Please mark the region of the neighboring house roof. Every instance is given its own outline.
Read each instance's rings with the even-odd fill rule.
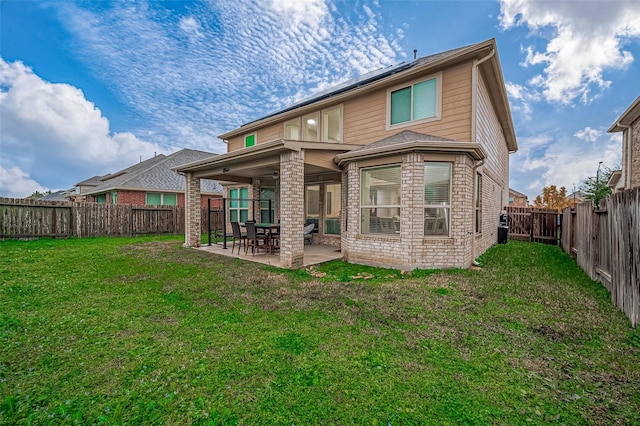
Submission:
[[[181,165],[213,157],[217,154],[189,149],[184,149],[167,156],[161,154],[150,159],[115,173],[102,177],[99,185],[84,194],[96,194],[118,189],[123,190],[160,191],[180,192],[184,191],[185,179],[171,169]],[[207,179],[201,179],[201,192],[211,194],[222,192],[222,187],[218,182]]]
[[[75,186],[96,186],[102,183],[100,179],[103,177],[97,175],[90,178],[80,182],[76,183]]]
[[[69,196],[75,194],[75,192],[72,188],[68,190],[60,190],[44,196],[39,200],[46,201],[69,201]]]
[[[510,188],[509,187],[509,192],[510,196],[512,194],[515,196],[519,197],[523,197],[528,198],[528,196],[527,195]]]
[[[609,133],[617,132],[621,132],[628,126],[640,117],[640,95],[616,121],[608,130]]]
[[[470,155],[476,160],[485,159],[487,155],[479,143],[462,142],[407,130],[401,132],[375,142],[352,151],[343,153],[336,155],[336,162],[341,165],[349,161],[359,160],[367,158],[390,155],[398,153],[415,151],[424,152],[464,152]]]
[[[586,194],[580,191],[575,191],[575,192],[570,194],[566,196],[567,199],[571,199],[575,197],[577,199],[581,201],[585,201],[586,199]]]
[[[326,103],[332,103],[383,84],[389,84],[393,81],[420,73],[454,64],[462,60],[482,57],[487,60],[481,66],[491,66],[488,83],[490,92],[494,95],[496,112],[503,129],[509,151],[517,151],[517,144],[505,86],[496,47],[495,38],[479,43],[420,58],[408,63],[403,63],[371,72],[333,87],[312,97],[281,110],[241,126],[231,131],[218,136],[221,139],[226,140],[230,138],[266,125],[273,121],[281,120],[310,108],[317,107]]]

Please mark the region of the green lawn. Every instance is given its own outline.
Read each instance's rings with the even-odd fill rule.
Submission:
[[[313,270],[285,271],[183,248],[177,237],[147,237],[143,238],[100,238],[0,243],[0,424],[384,424],[640,424],[640,332],[633,332],[625,316],[611,305],[607,291],[589,279],[557,247],[515,242],[494,247],[481,258],[482,269],[401,272],[332,262]]]

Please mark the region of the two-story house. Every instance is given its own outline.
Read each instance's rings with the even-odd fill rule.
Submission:
[[[609,133],[613,133],[622,132],[622,166],[621,170],[615,170],[612,174],[608,184],[612,188],[613,192],[618,192],[640,186],[640,97],[638,97],[608,130]]]
[[[425,57],[369,73],[319,94],[309,99],[220,135],[229,148],[227,153],[173,169],[185,175],[187,207],[193,216],[187,215],[185,246],[198,246],[200,239],[198,180],[202,178],[215,179],[223,185],[228,220],[242,221],[252,217],[259,221],[269,217],[280,221],[280,264],[286,267],[302,266],[304,253],[303,226],[309,222],[318,224],[313,243],[338,247],[347,261],[403,269],[470,266],[475,258],[496,242],[500,211],[508,204],[509,154],[518,149],[495,40],[491,40]],[[271,199],[273,203],[250,201]],[[265,211],[272,204],[273,212]]]

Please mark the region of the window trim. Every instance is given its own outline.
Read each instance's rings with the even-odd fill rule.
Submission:
[[[474,217],[475,231],[476,234],[482,234],[482,205],[483,199],[482,195],[483,185],[483,175],[479,173],[476,173],[474,189],[475,193]]]
[[[441,120],[442,108],[442,72],[438,72],[433,74],[396,85],[387,89],[386,98],[386,130],[391,130],[413,126],[420,124]],[[412,101],[413,99],[413,86],[432,79],[436,79],[436,97],[435,114],[436,115],[415,120],[411,119],[405,122],[395,124],[391,124],[391,94],[396,91],[400,90],[404,88],[411,87]],[[411,105],[413,116],[413,101]]]
[[[145,192],[145,205],[162,206],[168,205],[169,206],[178,206],[178,198],[177,193],[168,192],[164,193],[162,192],[149,191]],[[148,199],[149,194],[159,195],[160,197],[160,203],[158,204],[149,204],[149,200]],[[165,204],[165,203],[164,199],[165,195],[174,195],[175,197],[175,204]]]
[[[403,163],[391,163],[389,164],[365,167],[361,167],[360,170],[359,183],[360,181],[359,190],[359,233],[360,235],[380,237],[380,236],[387,237],[400,237],[400,232],[392,234],[388,233],[364,232],[362,228],[363,216],[363,209],[380,208],[398,208],[400,217],[402,214],[402,183]],[[364,186],[363,185],[364,180],[363,177],[364,172],[371,170],[387,168],[394,168],[396,167],[400,168],[400,188],[398,204],[363,204],[362,198]],[[399,226],[403,226],[401,222]]]
[[[344,128],[343,121],[344,123],[343,110],[343,104],[340,104],[325,108],[320,111],[321,123],[321,142],[326,143],[336,144],[343,143],[343,136]],[[339,124],[338,141],[329,141],[326,134],[325,130],[327,125],[325,123],[325,113],[334,110],[338,110],[339,114]]]
[[[236,186],[228,189],[228,197],[229,201],[228,205],[229,215],[229,222],[231,222],[231,211],[233,210],[237,211],[237,221],[241,223],[241,211],[247,210],[247,218],[249,218],[249,200],[244,200],[241,198],[241,190],[246,188],[248,197],[249,193],[249,186]],[[232,191],[238,191],[238,196],[233,199],[231,195]],[[236,207],[232,207],[232,201],[236,199],[237,205]],[[247,202],[246,207],[242,207],[242,202]]]
[[[299,141],[301,136],[302,131],[301,120],[301,116],[296,117],[296,118],[285,121],[283,125],[284,127],[284,131],[283,136],[285,140],[288,140]],[[291,139],[287,138],[287,125],[289,124],[293,124],[294,122],[297,126],[298,128],[298,138],[294,139]]]
[[[283,139],[288,140],[325,143],[334,144],[340,144],[344,143],[344,103],[333,105],[317,110],[312,110],[307,113],[298,116],[285,121],[282,123],[283,129]],[[325,127],[325,121],[324,114],[333,110],[339,110],[339,141],[329,141],[326,136]],[[318,123],[318,138],[314,142],[303,138],[304,130],[304,119],[314,115],[317,117]],[[296,124],[299,129],[299,137],[296,139],[288,139],[286,129],[288,124]]]
[[[452,210],[453,186],[453,181],[454,163],[447,161],[425,161],[423,165],[424,170],[423,191],[423,195],[422,199],[423,205],[423,212],[430,208],[445,208],[448,210],[447,229],[447,234],[426,234],[423,229],[423,238],[451,238]],[[444,205],[440,204],[428,204],[425,199],[424,193],[424,189],[426,186],[426,179],[427,177],[426,168],[428,164],[449,164],[449,194],[448,204]]]
[[[244,144],[244,148],[247,148],[258,145],[257,144],[257,132],[253,132],[251,133],[245,134],[243,138]],[[253,144],[249,146],[247,146],[247,138],[251,137],[252,135],[253,137]]]
[[[301,116],[301,141],[306,142],[320,142],[321,138],[321,131],[322,127],[321,118],[321,114],[319,110],[318,110],[307,113]],[[316,140],[306,139],[304,135],[305,133],[305,126],[309,119],[316,119],[316,133],[317,135]]]

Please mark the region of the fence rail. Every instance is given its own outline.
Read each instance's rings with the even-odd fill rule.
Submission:
[[[633,328],[640,324],[640,187],[633,189],[611,195],[600,203],[600,209],[594,209],[591,203],[577,204],[575,210],[565,209],[563,215],[563,230],[561,244],[564,251],[575,257],[578,265],[593,279],[602,283],[611,293],[612,302],[630,318]]]
[[[125,204],[120,205],[89,203],[51,202],[5,198],[0,198],[0,239],[20,239],[44,237],[60,237],[131,236],[151,234],[184,234],[185,218],[185,208],[177,206],[141,206]],[[201,229],[204,233],[208,228],[208,219],[207,208],[201,208]],[[221,229],[221,215],[214,212],[212,216],[212,228]]]

